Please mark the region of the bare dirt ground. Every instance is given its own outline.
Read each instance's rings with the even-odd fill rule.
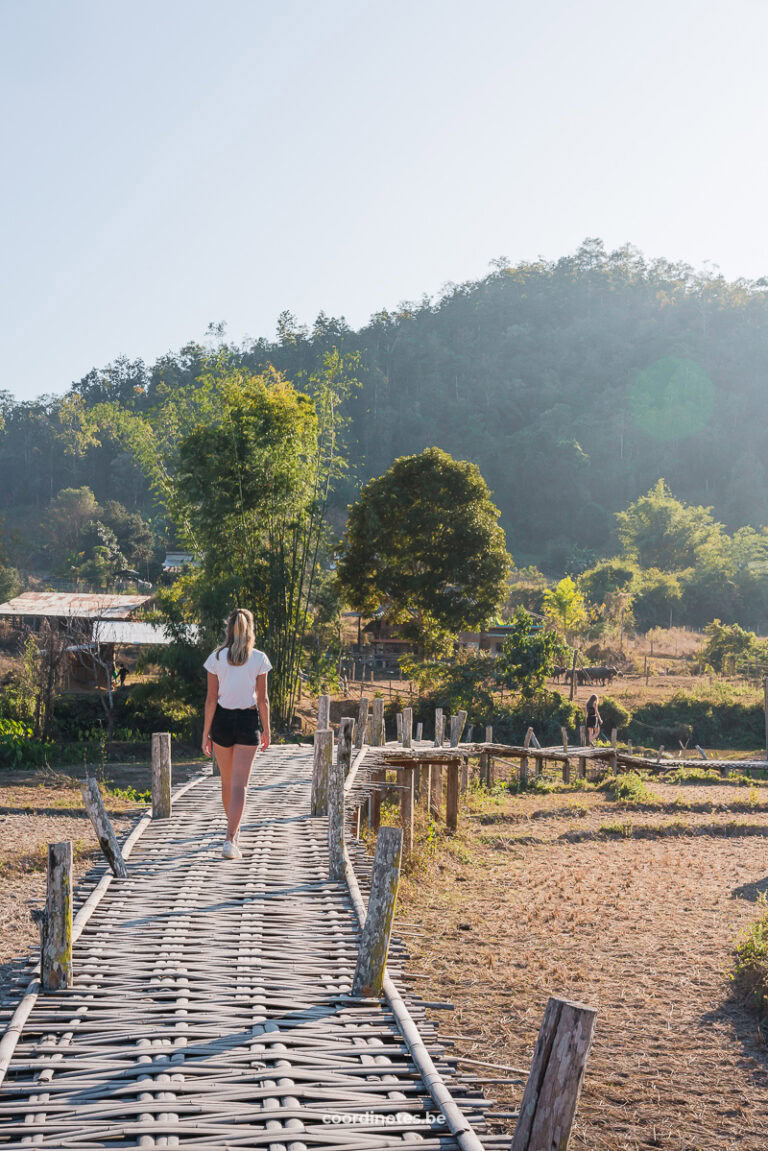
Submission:
[[[454,1055],[527,1070],[547,999],[551,993],[598,1007],[597,1025],[571,1146],[612,1151],[665,1148],[671,1151],[763,1151],[768,1145],[768,1052],[751,1011],[734,997],[729,979],[735,938],[757,918],[756,897],[768,887],[768,787],[674,786],[648,781],[659,802],[640,806],[609,802],[599,791],[472,798],[457,837],[442,836],[402,882],[399,916],[424,933],[411,939],[412,970],[427,976],[418,986],[424,997],[455,1003],[455,1014],[440,1013],[441,1033],[456,1036]],[[485,1088],[504,1111],[517,1109],[524,1085],[494,1084]],[[505,1078],[515,1075],[462,1062],[459,1072]],[[514,1119],[498,1120],[497,1129],[512,1131]]]

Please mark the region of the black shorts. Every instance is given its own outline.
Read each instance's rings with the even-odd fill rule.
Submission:
[[[230,748],[236,744],[251,746],[256,746],[260,743],[261,733],[259,715],[257,708],[235,709],[224,708],[217,704],[210,730],[210,737],[213,743],[226,748]]]

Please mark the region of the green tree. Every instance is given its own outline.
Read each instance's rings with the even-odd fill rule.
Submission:
[[[98,519],[101,510],[93,492],[87,485],[77,488],[64,488],[58,491],[49,504],[45,525],[45,534],[49,552],[55,563],[59,564],[72,554],[80,550],[81,533],[90,522]]]
[[[719,672],[727,672],[729,664],[733,667],[742,662],[748,662],[751,657],[756,657],[760,651],[760,646],[755,633],[745,630],[737,624],[730,625],[724,624],[719,619],[715,619],[703,629],[708,641],[701,653],[703,659]]]
[[[713,539],[723,531],[722,525],[714,521],[711,508],[687,505],[673,497],[664,480],[660,479],[649,491],[616,516],[618,536],[627,556],[634,559],[644,568],[656,568],[666,571],[678,571],[689,567],[695,563],[698,549],[705,544],[712,546]]]
[[[497,681],[506,687],[519,690],[523,698],[528,699],[542,690],[556,663],[562,656],[564,648],[562,642],[556,632],[542,629],[541,625],[521,606],[515,612],[510,630],[495,663],[495,673]]]
[[[562,632],[565,639],[569,641],[587,621],[588,617],[584,599],[571,576],[565,576],[553,589],[548,589],[543,598],[543,612]]]
[[[510,562],[497,509],[477,465],[457,460],[438,448],[429,448],[418,454],[397,459],[385,474],[368,482],[350,509],[338,570],[339,583],[350,605],[357,611],[370,611],[382,604],[422,642],[435,627],[456,632],[463,627],[481,627],[493,614],[504,597]]]
[[[670,627],[676,613],[680,607],[682,598],[682,589],[680,579],[675,574],[661,571],[656,568],[641,573],[633,603],[633,613],[637,627],[644,632],[654,627]]]

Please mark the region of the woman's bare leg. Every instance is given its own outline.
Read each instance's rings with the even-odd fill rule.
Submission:
[[[229,797],[227,835],[228,840],[233,841],[237,834],[245,806],[246,790],[257,747],[244,745],[235,745],[233,749]]]
[[[226,816],[228,813],[230,802],[232,770],[232,765],[234,748],[224,748],[214,743],[213,747],[221,778],[221,786],[222,804]]]

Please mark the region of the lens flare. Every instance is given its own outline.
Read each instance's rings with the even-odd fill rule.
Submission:
[[[689,437],[700,433],[711,419],[714,403],[714,386],[710,378],[695,361],[669,356],[656,361],[636,376],[630,391],[630,411],[636,426],[657,440],[672,441]]]

